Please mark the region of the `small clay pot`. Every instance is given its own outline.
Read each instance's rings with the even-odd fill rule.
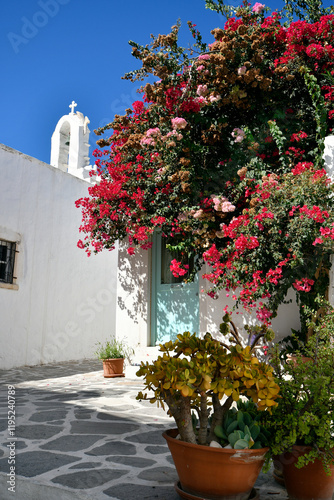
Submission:
[[[103,364],[104,376],[106,378],[120,377],[124,377],[125,375],[123,372],[124,362],[124,358],[114,358],[110,359],[107,359],[103,360]]]

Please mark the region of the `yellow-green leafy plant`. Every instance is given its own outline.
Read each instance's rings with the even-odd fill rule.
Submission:
[[[176,422],[181,440],[191,443],[205,445],[216,439],[214,429],[223,423],[224,416],[234,402],[238,401],[241,395],[253,400],[259,410],[269,410],[276,405],[279,389],[274,379],[272,368],[264,362],[259,361],[254,352],[258,340],[264,337],[264,333],[259,334],[255,344],[251,339],[255,333],[250,332],[247,346],[243,347],[234,325],[232,330],[225,333],[233,333],[232,337],[234,342],[228,345],[215,339],[207,332],[202,339],[187,331],[178,335],[175,341],[170,341],[160,346],[161,355],[151,363],[142,363],[136,375],[143,376],[146,393],[139,392],[137,399],[147,399],[165,408],[166,403],[168,413]],[[197,413],[199,424],[197,429],[193,427],[192,410]],[[224,330],[229,322],[228,314],[220,329]]]

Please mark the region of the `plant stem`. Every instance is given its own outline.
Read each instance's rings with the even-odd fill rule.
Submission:
[[[233,401],[232,395],[231,397],[230,395],[222,406],[220,402],[217,394],[213,394],[212,399],[214,409],[214,413],[213,413],[209,437],[209,442],[211,442],[214,438],[215,437],[214,430],[217,425],[222,425],[224,414],[228,411]]]
[[[198,444],[204,445],[207,444],[208,422],[208,416],[207,399],[207,395],[204,391],[204,393],[201,393],[201,397],[199,414],[200,426],[198,434]]]

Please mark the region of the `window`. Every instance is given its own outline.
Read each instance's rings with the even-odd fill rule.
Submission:
[[[12,284],[14,279],[15,279],[14,274],[14,267],[16,248],[16,243],[3,240],[0,240],[0,283],[5,283]]]
[[[171,253],[166,247],[166,239],[161,237],[161,284],[172,284],[183,283],[183,281],[186,276],[174,277],[170,270],[171,260],[175,259],[182,262],[183,265],[186,264],[189,266],[189,271],[192,271],[194,268],[194,258],[184,260],[181,255],[176,252]]]

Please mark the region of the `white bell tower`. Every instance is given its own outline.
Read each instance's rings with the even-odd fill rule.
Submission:
[[[74,109],[77,105],[74,101],[68,106],[72,109],[69,114],[62,117],[58,122],[51,140],[51,157],[50,164],[53,166],[71,174],[79,178],[84,179],[90,182],[97,179],[89,177],[89,171],[93,169],[90,164],[89,151],[89,135],[90,131],[88,125],[90,122],[88,118],[78,111],[75,114]]]

